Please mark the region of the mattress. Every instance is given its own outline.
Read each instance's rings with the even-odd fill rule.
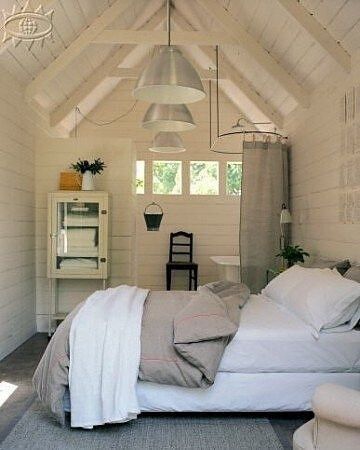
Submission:
[[[311,399],[317,386],[326,383],[333,383],[358,390],[360,389],[360,373],[268,373],[248,374],[226,373],[222,372],[217,374],[214,385],[207,389],[178,387],[145,382],[137,382],[137,393],[139,405],[142,412],[230,412],[303,411],[311,409]]]
[[[252,295],[243,309],[239,329],[233,340],[226,349],[219,370],[221,372],[245,373],[278,372],[296,372],[300,373],[317,372],[360,372],[360,330],[354,330],[343,333],[321,333],[319,339],[314,338],[309,327],[295,316],[263,295]]]

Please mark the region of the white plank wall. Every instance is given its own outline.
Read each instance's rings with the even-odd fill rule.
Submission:
[[[342,196],[344,189],[341,180],[342,167],[349,161],[359,162],[360,142],[360,111],[357,105],[357,144],[352,156],[345,153],[343,137],[344,124],[341,118],[344,103],[343,98],[346,91],[360,85],[360,59],[359,54],[353,58],[353,68],[351,73],[347,75],[340,71],[333,72],[329,75],[320,88],[313,93],[312,104],[308,111],[297,110],[287,119],[286,128],[291,138],[292,151],[291,178],[291,204],[294,222],[292,227],[294,243],[303,245],[313,256],[317,255],[332,258],[348,258],[355,262],[360,262],[360,220],[345,221],[342,216]],[[360,177],[356,178],[351,188],[354,192],[360,190]]]
[[[138,159],[147,161],[147,195],[137,195],[136,238],[136,261],[135,268],[137,275],[136,281],[140,286],[161,290],[165,289],[165,266],[168,256],[168,246],[169,232],[181,229],[195,233],[195,260],[199,263],[200,283],[217,279],[216,265],[209,260],[210,255],[238,255],[239,198],[225,196],[225,170],[226,162],[239,160],[240,156],[231,155],[227,157],[208,151],[209,131],[208,102],[205,100],[189,106],[197,126],[196,130],[182,133],[182,137],[188,151],[178,154],[158,155],[147,150],[152,138],[152,133],[141,128],[140,123],[149,104],[138,102],[135,111],[125,118],[110,126],[98,128],[86,122],[82,123],[79,129],[80,136],[100,136],[133,137]],[[152,159],[177,160],[183,161],[184,193],[179,196],[167,196],[151,195],[149,171],[152,167],[149,163]],[[188,165],[190,160],[220,160],[220,180],[221,190],[219,196],[189,196]],[[134,81],[125,81],[92,112],[91,117],[97,120],[108,120],[129,109],[133,101],[132,92]],[[164,218],[159,232],[147,232],[144,225],[143,208],[153,200],[161,204],[165,212]],[[238,110],[228,99],[220,95],[221,129],[223,132],[235,123],[240,114]],[[174,288],[187,288],[186,282],[179,272],[175,276],[176,281]]]
[[[133,178],[135,174],[135,162],[134,153],[131,148],[131,141],[127,139],[107,138],[50,139],[39,139],[36,146],[36,258],[37,326],[39,331],[47,331],[47,320],[49,293],[49,284],[46,275],[47,215],[47,193],[58,190],[60,172],[67,170],[70,164],[79,158],[87,158],[100,157],[106,162],[107,167],[102,175],[97,176],[95,180],[97,189],[109,192],[110,196],[110,229],[109,238],[110,260],[110,277],[108,285],[112,286],[124,283],[132,284],[134,281],[133,264],[134,257],[135,207],[134,185]],[[102,286],[100,280],[59,280],[59,311],[68,312],[78,303]]]
[[[23,87],[15,82],[13,78],[0,68],[0,201],[2,213],[0,219],[0,360],[29,338],[36,331],[35,324],[35,221],[34,198],[34,139],[28,119],[29,112],[23,101]]]

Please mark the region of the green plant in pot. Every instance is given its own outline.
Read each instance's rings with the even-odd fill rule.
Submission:
[[[82,174],[82,190],[94,190],[94,182],[93,178],[96,174],[100,174],[106,166],[104,162],[101,158],[96,158],[91,162],[88,160],[84,160],[78,159],[77,163],[72,163],[70,167],[77,172]]]
[[[293,246],[289,245],[287,245],[280,251],[281,252],[275,256],[280,257],[282,257],[287,263],[287,267],[290,267],[299,262],[304,263],[305,261],[305,257],[309,257],[310,256],[308,252],[304,251],[304,249],[297,245]]]

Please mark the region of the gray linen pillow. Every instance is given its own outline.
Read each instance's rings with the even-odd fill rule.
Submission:
[[[321,268],[319,269],[329,268],[331,269],[336,268],[338,272],[343,276],[346,272],[351,266],[350,261],[346,259],[342,261],[335,261],[318,258],[308,264],[307,267],[314,268]]]
[[[250,295],[250,292],[248,287],[242,283],[233,282],[225,280],[221,281],[218,281],[206,284],[199,289],[200,290],[205,288],[215,295],[221,299],[226,302],[237,299],[239,308],[243,307],[247,301]]]
[[[343,276],[346,278],[360,283],[360,266],[354,266],[356,265],[352,266],[347,270]]]

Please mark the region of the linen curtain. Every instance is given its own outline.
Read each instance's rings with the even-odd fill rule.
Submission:
[[[242,188],[240,215],[240,257],[242,281],[249,286],[252,293],[258,293],[266,284],[266,269],[276,269],[279,265],[279,260],[276,256],[280,249],[280,215],[283,202],[288,206],[288,156],[287,147],[280,143],[269,143],[261,141],[243,142],[243,165]]]

